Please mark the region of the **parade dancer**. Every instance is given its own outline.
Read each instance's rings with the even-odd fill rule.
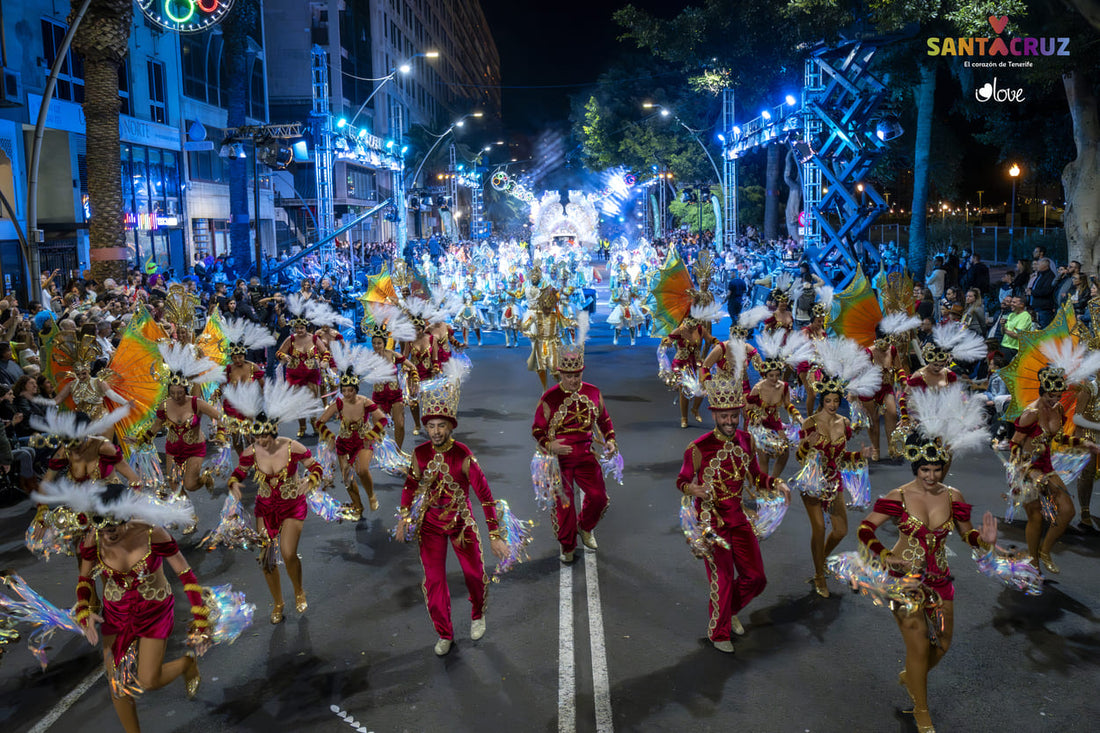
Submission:
[[[636,300],[629,276],[623,266],[617,286],[610,294],[614,306],[607,319],[607,323],[613,327],[613,344],[618,345],[619,336],[623,328],[627,329],[630,335],[631,345],[635,345],[638,327],[645,324],[645,315]]]
[[[229,346],[228,350],[231,362],[225,368],[226,384],[236,384],[254,382],[262,383],[265,377],[265,371],[263,366],[247,360],[248,352],[275,346],[277,342],[276,337],[264,327],[244,319],[234,318],[226,318],[222,324]],[[222,395],[222,408],[225,416],[224,421],[227,434],[232,437],[234,451],[239,455],[243,450],[246,439],[250,437],[250,424],[238,410]]]
[[[506,348],[513,348],[518,346],[518,335],[521,327],[523,315],[520,306],[520,301],[523,296],[523,287],[518,274],[513,274],[512,287],[504,287],[501,296],[501,310],[500,327],[504,331]]]
[[[899,313],[886,315],[876,327],[875,339],[868,352],[873,362],[883,371],[883,382],[878,391],[867,399],[860,398],[861,405],[869,420],[868,430],[872,448],[871,461],[876,462],[880,459],[880,437],[879,432],[880,414],[884,415],[885,433],[888,439],[896,427],[898,419],[898,408],[894,390],[895,383],[907,380],[901,357],[894,342],[900,338],[905,342],[905,335],[917,327],[920,322],[917,317]]]
[[[254,383],[226,386],[226,395],[252,423],[253,443],[238,457],[238,464],[228,482],[230,493],[239,501],[244,480],[252,470],[258,487],[254,511],[257,527],[271,542],[265,546],[261,559],[263,574],[273,599],[270,621],[275,625],[284,621],[284,605],[277,559],[280,555],[294,590],[296,610],[301,614],[307,610],[308,604],[302,581],[302,565],[297,549],[307,511],[307,497],[318,485],[322,476],[322,468],[303,445],[295,440],[279,436],[279,424],[294,419],[309,419],[322,411],[321,403],[307,388],[290,385],[287,380],[267,380],[262,389]]]
[[[201,679],[195,656],[203,654],[211,643],[209,613],[195,575],[166,527],[190,525],[191,513],[184,507],[156,504],[149,498],[128,491],[110,504],[103,499],[104,486],[93,480],[81,484],[45,482],[31,498],[52,505],[64,506],[89,518],[90,526],[80,545],[80,565],[73,616],[91,644],[96,645],[102,636],[104,661],[113,705],[125,732],[140,732],[135,700],[136,695],[164,687],[182,675],[188,699],[195,698]],[[174,596],[162,566],[165,562],[178,574],[191,608],[192,619],[188,642],[194,651],[165,664],[166,645],[174,624]],[[93,605],[96,577],[103,577],[102,614]]]
[[[105,400],[110,400],[116,405],[127,404],[128,400],[120,395],[103,380],[91,376],[91,368],[102,353],[94,335],[84,335],[78,343],[72,343],[70,335],[60,332],[51,338],[52,347],[64,353],[63,361],[69,363],[71,370],[71,377],[60,381],[59,389],[53,400],[55,405],[63,405],[67,399],[71,398],[75,411],[85,414],[92,420],[98,420],[108,413],[108,406]]]
[[[1082,429],[1081,437],[1100,445],[1100,374],[1095,374],[1079,388],[1073,423]],[[1092,456],[1083,469],[1077,483],[1077,492],[1080,509],[1079,522],[1081,526],[1090,529],[1100,528],[1090,509],[1098,460],[1096,456]],[[1083,339],[1092,351],[1100,351],[1100,300],[1094,299],[1088,303],[1091,318]]]
[[[469,332],[473,331],[476,337],[478,347],[482,345],[482,328],[484,324],[479,309],[475,304],[480,300],[480,293],[468,291],[463,298],[463,307],[454,318],[454,325],[461,330],[462,338],[462,344],[464,348],[469,346]]]
[[[756,534],[742,507],[742,492],[747,490],[754,495],[754,486],[766,490],[778,490],[789,500],[790,491],[783,480],[770,477],[760,469],[751,435],[738,429],[741,408],[746,402],[738,369],[734,380],[718,377],[707,381],[705,388],[715,424],[714,430],[692,442],[684,452],[683,462],[676,481],[677,488],[692,501],[695,514],[710,536],[719,538],[703,554],[710,591],[708,637],[718,651],[734,653],[731,634],[744,635],[744,628],[736,614],[761,592],[767,583]]]
[[[403,354],[415,371],[414,378],[408,381],[408,401],[414,424],[413,435],[420,435],[422,423],[418,395],[419,384],[429,380],[439,373],[439,362],[437,354],[437,341],[428,329],[428,319],[433,311],[431,304],[426,299],[414,298],[408,301],[406,305],[408,317],[415,329],[415,337],[411,340],[403,343]]]
[[[702,362],[701,353],[717,340],[708,334],[707,323],[720,313],[720,308],[715,303],[708,307],[693,305],[689,314],[661,343],[662,347],[675,346],[675,352],[671,362],[674,378],[673,385],[679,388],[680,428],[688,428],[688,406],[690,400],[692,417],[699,423],[703,422],[699,410],[703,399],[701,394],[689,398],[683,387],[685,375],[691,381],[698,382],[702,377],[700,370]]]
[[[903,453],[915,478],[876,501],[873,510],[859,525],[860,553],[847,553],[829,558],[829,568],[893,612],[905,646],[905,665],[897,680],[907,691],[913,705],[911,712],[920,733],[934,733],[927,698],[927,674],[943,659],[952,643],[955,587],[948,567],[946,541],[953,529],[970,545],[981,572],[1034,595],[1042,590],[1038,574],[1024,563],[1014,563],[996,546],[997,521],[989,511],[984,514],[980,531],[971,525],[971,505],[966,503],[960,491],[943,483],[953,455],[989,444],[981,401],[967,397],[961,386],[953,385],[942,390],[921,392],[913,396],[914,408],[923,416],[918,428],[908,438]],[[895,524],[900,537],[891,549],[876,537],[877,528],[889,520]]]
[[[369,331],[374,352],[383,358],[404,374],[407,384],[418,378],[416,370],[405,356],[388,348],[389,340],[404,343],[416,339],[416,330],[409,318],[399,309],[393,306],[376,304],[371,306],[374,324]],[[401,384],[396,375],[389,381],[375,383],[371,398],[379,408],[389,416],[394,426],[394,440],[398,447],[402,448],[405,435],[405,399]]]
[[[484,568],[479,531],[472,513],[470,491],[480,500],[489,533],[491,551],[499,558],[505,557],[508,551],[498,527],[494,500],[484,473],[469,448],[451,437],[457,422],[457,411],[460,389],[457,378],[443,378],[422,386],[420,398],[429,441],[417,446],[413,453],[411,468],[403,488],[396,536],[401,542],[417,539],[424,575],[423,590],[428,611],[439,638],[434,647],[435,655],[444,656],[452,649],[454,635],[451,616],[451,599],[446,578],[447,543],[451,544],[460,563],[471,603],[471,640],[479,640],[486,633],[485,610],[489,581]]]
[[[112,431],[115,424],[130,412],[129,406],[124,406],[94,421],[89,420],[84,414],[50,408],[43,417],[31,416],[30,424],[37,434],[30,439],[32,447],[58,446],[58,450],[49,460],[44,480],[52,482],[62,475],[77,483],[88,481],[106,481],[116,471],[131,484],[139,484],[141,479],[122,458],[122,453],[118,446],[101,436],[104,431]]]
[[[561,548],[560,560],[565,563],[573,562],[578,536],[585,546],[594,551],[599,547],[593,534],[609,503],[600,463],[591,449],[599,431],[606,455],[617,452],[614,427],[598,388],[581,380],[584,367],[584,343],[588,328],[587,314],[582,314],[578,324],[578,343],[561,349],[557,367],[559,384],[544,392],[536,408],[531,434],[543,452],[556,456],[560,469],[563,496],[556,496],[552,517],[554,530]],[[583,504],[578,516],[574,493],[574,483],[584,492]]]
[[[881,384],[881,371],[873,364],[863,348],[848,338],[824,340],[817,345],[817,361],[822,371],[821,380],[815,386],[820,408],[803,422],[800,444],[795,457],[804,468],[794,482],[800,491],[811,525],[811,553],[814,569],[812,581],[816,594],[826,598],[830,596],[825,577],[825,559],[847,534],[848,523],[841,472],[845,469],[866,469],[865,459],[870,455],[870,445],[857,452],[848,451],[846,446],[853,433],[850,421],[838,412],[845,395],[865,396],[874,394]],[[829,535],[825,535],[826,513],[832,525]]]
[[[340,395],[331,403],[314,423],[320,439],[334,444],[343,477],[351,502],[352,520],[357,521],[362,518],[363,506],[354,478],[349,474],[352,467],[362,484],[372,512],[379,508],[370,471],[370,465],[375,445],[383,436],[388,420],[387,414],[369,398],[358,393],[362,381],[372,385],[388,381],[395,377],[394,365],[381,356],[361,347],[352,347],[342,343],[333,343],[332,358],[338,372]],[[335,435],[324,425],[334,417],[340,419],[340,432]]]
[[[1084,345],[1074,345],[1070,339],[1043,343],[1040,351],[1048,363],[1035,374],[1038,381],[1038,399],[1028,404],[1014,425],[1015,431],[1010,441],[1011,461],[1015,475],[1012,487],[1013,503],[1022,505],[1027,515],[1025,534],[1032,565],[1053,574],[1061,572],[1051,554],[1054,545],[1072,521],[1075,514],[1074,504],[1059,473],[1052,464],[1055,455],[1062,452],[1078,453],[1086,450],[1094,454],[1100,453],[1100,447],[1090,439],[1068,435],[1064,432],[1067,422],[1061,398],[1070,387],[1083,384],[1100,369],[1100,353],[1088,351]],[[1044,499],[1053,505],[1054,519],[1044,537],[1043,532],[1044,514],[1042,505]]]
[[[524,322],[524,331],[531,341],[531,353],[527,361],[527,369],[537,373],[544,391],[547,389],[547,373],[556,369],[562,345],[562,331],[571,325],[558,307],[559,299],[558,292],[552,286],[545,286],[537,299],[535,307],[529,310]]]
[[[793,402],[790,385],[781,378],[788,364],[797,364],[812,357],[813,347],[807,337],[800,332],[794,332],[784,338],[783,332],[760,334],[758,341],[762,358],[758,361],[757,368],[762,378],[750,391],[747,398],[747,425],[757,447],[757,459],[764,473],[777,478],[781,475],[789,457],[789,441],[784,424],[779,417],[780,410],[785,410],[792,424],[800,425],[803,420]],[[774,466],[769,468],[772,458],[776,461]]]
[[[293,332],[279,348],[276,355],[286,365],[285,378],[291,386],[300,386],[309,389],[316,399],[320,397],[322,381],[322,369],[331,363],[331,358],[325,342],[317,336],[309,333],[308,329],[311,323],[318,326],[338,324],[346,327],[351,325],[351,321],[337,313],[327,305],[300,293],[288,296],[286,300],[287,309],[294,317],[289,321]],[[306,433],[307,419],[299,417],[297,437],[302,438]]]

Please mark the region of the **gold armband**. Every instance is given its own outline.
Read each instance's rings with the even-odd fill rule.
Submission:
[[[498,529],[494,530],[490,530],[488,534],[489,534],[490,539],[497,540],[501,540],[503,539],[502,535],[501,530]]]
[[[191,612],[193,616],[209,616],[209,611],[208,607],[204,606],[191,606]]]

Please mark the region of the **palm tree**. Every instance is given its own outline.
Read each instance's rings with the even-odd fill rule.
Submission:
[[[73,38],[73,47],[83,58],[85,78],[85,98],[83,104],[86,126],[88,194],[92,214],[89,224],[93,276],[100,282],[109,277],[121,282],[125,279],[127,260],[121,180],[120,134],[119,127],[120,102],[118,76],[119,68],[128,51],[128,43],[132,20],[133,0],[93,0]],[[74,14],[80,4],[79,0],[72,0]]]

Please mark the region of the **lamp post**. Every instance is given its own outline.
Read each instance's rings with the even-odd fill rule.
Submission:
[[[483,116],[482,112],[478,111],[464,115],[449,126],[441,135],[437,136],[436,140],[426,153],[411,179],[410,183],[415,185],[422,170],[424,165],[432,153],[447,135],[451,133],[456,127],[463,127],[466,119],[472,117],[479,118]]]
[[[1014,243],[1015,203],[1016,205],[1016,181],[1021,171],[1020,167],[1015,162],[1008,171],[1012,181],[1011,217],[1009,224],[1010,240],[1010,254]]]
[[[1048,203],[1046,199],[1042,201],[1044,209],[1043,208],[1044,216],[1044,227],[1043,225],[1044,234],[1047,227],[1047,215]]]
[[[422,57],[427,58],[439,58],[439,51],[430,51],[415,54],[407,60],[393,68],[387,76],[371,80],[380,82],[372,91],[358,109],[349,124],[353,127],[359,115],[360,115],[376,93],[382,89],[386,84],[394,79],[398,73],[406,74],[411,73],[412,69],[411,63],[414,59]]]

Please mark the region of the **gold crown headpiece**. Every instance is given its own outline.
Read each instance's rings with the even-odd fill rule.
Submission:
[[[230,343],[228,351],[230,356],[241,355],[245,355],[248,350],[244,342],[240,342]]]
[[[102,355],[102,351],[94,335],[89,334],[82,337],[81,341],[78,343],[73,351],[72,364],[74,370],[80,367],[90,368],[96,360]]]
[[[167,383],[169,387],[174,386],[178,386],[191,387],[191,381],[182,371],[175,371],[170,373],[167,379]]]
[[[903,455],[906,461],[910,463],[924,462],[946,464],[951,462],[952,455],[949,449],[945,446],[939,437],[934,439],[906,444]]]
[[[817,395],[824,395],[830,393],[840,394],[843,399],[847,386],[847,382],[840,378],[828,375],[823,375],[824,379],[815,379],[814,384],[814,390]]]
[[[785,303],[789,304],[791,301],[790,295],[784,290],[777,288],[772,291],[771,298],[776,304]]]
[[[303,316],[295,316],[289,320],[289,324],[292,328],[296,328],[300,326],[308,328],[311,322]]]
[[[703,387],[711,410],[730,410],[743,408],[746,401],[743,384],[738,380],[719,377],[715,377],[704,382]]]
[[[1041,391],[1045,393],[1061,393],[1066,391],[1067,385],[1066,373],[1063,369],[1050,366],[1046,366],[1039,370],[1038,374],[1038,378]]]
[[[276,419],[270,419],[264,412],[260,412],[256,416],[251,425],[251,431],[253,435],[278,434],[279,426],[279,421]]]
[[[584,348],[583,344],[576,345],[562,348],[559,354],[557,366],[557,372],[574,373],[581,372],[585,369],[584,356]]]
[[[460,395],[460,385],[456,380],[445,378],[437,378],[421,384],[419,398],[422,423],[426,424],[429,420],[439,418],[448,420],[453,426],[457,426],[457,412]]]
[[[944,363],[949,363],[952,359],[952,355],[950,351],[940,346],[933,341],[929,341],[922,347],[921,352],[923,358],[926,364],[935,362]]]
[[[352,367],[348,367],[340,376],[339,381],[339,387],[354,386],[358,387],[360,383],[360,379]]]
[[[381,338],[387,341],[390,337],[390,333],[384,324],[375,323],[370,327],[369,332],[370,338]]]
[[[812,319],[821,318],[827,318],[828,314],[825,304],[821,303],[814,303],[811,308],[810,313]]]
[[[196,308],[199,303],[199,297],[189,291],[181,284],[176,283],[169,286],[168,292],[164,300],[164,318],[176,327],[177,331],[195,332],[196,328]]]
[[[760,375],[765,375],[772,371],[778,371],[782,372],[785,369],[786,363],[782,358],[772,358],[770,359],[762,359],[758,371]]]

